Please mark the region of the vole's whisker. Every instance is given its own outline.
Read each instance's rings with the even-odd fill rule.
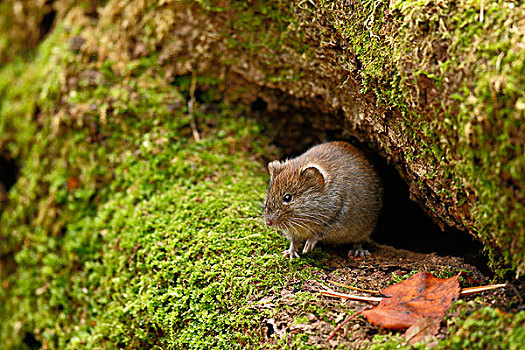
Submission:
[[[322,218],[315,217],[313,216],[309,216],[297,215],[296,218],[299,218],[303,220],[312,221],[316,221],[323,222]]]
[[[257,190],[253,189],[253,191],[257,196],[259,199],[264,200],[260,194]]]
[[[295,214],[300,217],[301,217],[314,219],[319,220],[322,218],[327,219],[327,220],[331,218],[330,217],[324,214],[318,213],[317,212],[315,216],[313,215],[302,213],[298,214]]]
[[[314,224],[324,224],[326,221],[322,219],[314,218],[297,217],[296,219],[298,219],[304,222],[306,222]]]
[[[325,224],[325,222],[319,219],[312,220],[298,217],[297,216],[296,220],[300,220],[302,222],[306,223],[306,224],[321,225]]]
[[[295,220],[290,220],[290,224],[291,223],[295,226],[297,226],[305,230],[308,230],[308,228],[305,224]]]
[[[294,218],[294,220],[298,223],[300,223],[306,226],[310,226],[308,225],[313,224],[315,225],[316,223],[310,220],[306,220],[299,218]]]
[[[295,224],[297,226],[301,228],[306,232],[308,233],[312,233],[314,232],[313,228],[308,225],[308,222],[302,222],[298,220],[297,221],[295,217],[294,219],[290,221]],[[297,229],[294,231],[298,231]]]

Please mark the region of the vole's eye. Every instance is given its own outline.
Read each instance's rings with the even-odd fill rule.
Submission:
[[[283,203],[289,203],[292,199],[292,195],[288,194],[286,194],[283,198]]]

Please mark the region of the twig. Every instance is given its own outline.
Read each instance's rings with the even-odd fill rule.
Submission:
[[[359,301],[375,302],[379,302],[384,298],[378,297],[372,297],[355,295],[351,294],[347,294],[324,290],[319,292],[326,296],[340,297],[341,298]],[[460,290],[460,295],[468,295],[481,292],[499,288],[506,287],[506,284],[496,284],[494,285],[478,286],[476,287],[464,288]],[[352,289],[374,293],[379,293],[377,292],[360,289],[354,287],[350,287]],[[347,287],[347,286],[337,283],[338,282],[328,281],[331,283],[342,286]]]
[[[247,239],[254,237],[257,237],[262,235],[260,234],[251,234],[253,235],[244,236],[246,237],[236,238],[227,238],[227,240],[234,241],[239,241]]]
[[[193,136],[196,142],[200,142],[201,140],[200,135],[197,128],[196,118],[194,114],[195,97],[196,81],[196,72],[192,70],[192,79],[190,89],[190,99],[188,102],[188,113],[190,117],[190,124],[192,131]]]
[[[128,263],[130,263],[137,255],[137,253],[141,246],[139,242],[136,242],[136,243],[134,247],[132,255],[128,258]]]
[[[483,23],[484,21],[484,0],[481,0],[480,12],[479,17],[479,22]]]
[[[505,287],[508,286],[505,284],[497,284],[493,285],[479,286],[476,287],[462,288],[460,292],[460,295],[468,295],[476,293],[494,289]]]
[[[354,290],[358,291],[371,293],[374,294],[381,294],[381,292],[377,291],[368,290],[355,287],[350,286],[333,281],[329,280],[328,281],[328,282],[338,286]]]
[[[328,296],[338,297],[346,299],[354,300],[358,301],[375,302],[380,302],[383,298],[379,297],[375,297],[363,296],[347,294],[329,291],[320,291],[321,294]]]
[[[340,329],[347,323],[354,318],[362,313],[366,308],[361,309],[361,310],[354,314],[349,317],[336,327],[329,336],[326,341],[328,341],[332,339],[335,335],[336,332]]]

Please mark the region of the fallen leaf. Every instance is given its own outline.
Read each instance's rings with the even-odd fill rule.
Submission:
[[[441,279],[433,276],[432,274],[424,272],[420,272],[401,282],[388,287],[382,290],[382,294],[388,297],[383,298],[377,306],[371,309],[363,311],[363,315],[370,323],[384,328],[395,329],[406,329],[413,325],[419,318],[428,317],[442,318],[453,302],[457,300],[460,292],[460,288],[458,279],[459,275],[446,279]]]
[[[434,335],[438,330],[442,318],[453,302],[461,295],[466,295],[499,288],[506,287],[506,284],[499,284],[459,289],[459,279],[460,275],[472,281],[473,279],[461,272],[457,276],[447,279],[437,278],[428,273],[420,272],[404,281],[384,289],[382,292],[371,291],[349,286],[333,281],[328,282],[345,288],[377,294],[383,294],[387,297],[369,297],[340,293],[330,290],[319,291],[324,295],[359,301],[374,302],[381,302],[376,307],[363,311],[359,311],[337,326],[326,340],[330,342],[336,332],[345,324],[358,315],[362,313],[368,321],[378,326],[395,329],[404,329],[409,328],[404,335],[409,341],[414,338],[413,343],[417,343],[430,335]],[[435,339],[432,343],[427,343],[426,347],[433,348],[438,343]],[[426,319],[434,320],[432,322]]]
[[[415,321],[414,324],[407,329],[404,335],[405,339],[407,340],[409,345],[413,345],[417,343],[428,339],[436,335],[439,330],[441,322],[441,318],[435,317],[422,317]]]

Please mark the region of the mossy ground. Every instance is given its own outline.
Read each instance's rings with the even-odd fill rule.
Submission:
[[[347,264],[345,260],[321,248],[309,256],[292,262],[279,255],[287,245],[283,238],[261,225],[259,208],[266,189],[267,176],[262,159],[268,156],[267,124],[251,119],[249,107],[223,102],[217,80],[196,76],[198,86],[202,88],[195,114],[203,141],[194,141],[187,105],[192,83],[191,74],[170,80],[156,54],[145,54],[122,63],[68,49],[70,39],[82,33],[83,27],[58,26],[33,54],[0,67],[0,152],[18,160],[20,172],[16,185],[9,191],[9,203],[1,208],[0,224],[0,344],[7,348],[213,348],[318,348],[328,346],[321,342],[309,343],[309,339],[332,329],[338,316],[350,312],[355,307],[322,301],[311,287],[336,268],[330,263]],[[471,314],[461,313],[451,316],[449,336],[439,346],[460,348],[478,341],[486,348],[524,343],[523,314],[503,314],[490,307]],[[282,336],[270,336],[267,325],[270,319],[286,319],[290,330]],[[377,348],[395,348],[403,341],[387,332],[372,341]],[[359,261],[352,269],[363,276],[370,267],[358,270]],[[323,325],[300,332],[309,323]]]

